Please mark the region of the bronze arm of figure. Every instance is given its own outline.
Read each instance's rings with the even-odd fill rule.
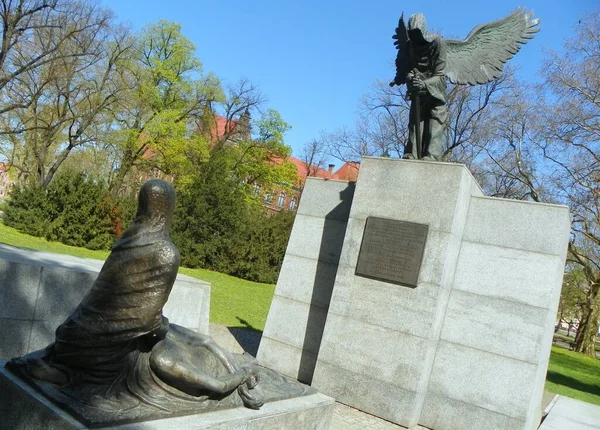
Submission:
[[[206,393],[226,394],[237,388],[241,398],[246,406],[257,410],[263,403],[261,399],[254,396],[249,392],[259,383],[259,375],[254,370],[256,363],[252,361],[239,365],[230,353],[219,346],[208,336],[197,333],[179,326],[173,325],[165,338],[157,343],[152,349],[149,361],[151,369],[166,383],[188,394],[197,396]],[[218,368],[221,365],[230,373],[219,375]]]

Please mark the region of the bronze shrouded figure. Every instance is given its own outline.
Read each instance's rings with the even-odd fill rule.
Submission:
[[[406,144],[403,158],[440,160],[442,155],[442,140],[444,131],[447,126],[448,116],[446,88],[446,77],[454,84],[463,84],[474,85],[487,83],[499,77],[502,72],[504,64],[518,52],[521,46],[538,31],[539,19],[532,19],[532,14],[518,8],[506,17],[490,23],[476,26],[463,41],[446,39],[427,31],[424,14],[413,14],[406,25],[402,14],[394,37],[394,43],[398,51],[396,59],[396,75],[390,86],[407,84],[407,96],[411,101],[409,121],[409,137]]]
[[[91,426],[99,426],[186,414],[242,405],[256,410],[266,401],[306,394],[312,390],[258,366],[255,359],[248,355],[233,354],[218,346],[210,337],[168,322],[161,312],[176,279],[180,258],[179,252],[169,237],[169,229],[175,205],[175,189],[163,180],[151,180],[140,189],[138,210],[135,219],[129,228],[114,245],[94,284],[74,312],[56,329],[55,342],[44,349],[10,361],[7,366],[51,399]]]

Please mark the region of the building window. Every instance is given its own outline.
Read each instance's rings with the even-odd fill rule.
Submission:
[[[281,192],[279,195],[278,199],[277,206],[281,208],[282,207],[283,207],[285,199],[285,193]]]
[[[260,192],[260,188],[259,184],[255,183],[253,189],[253,193],[254,197],[258,196],[259,192]]]
[[[289,205],[289,209],[292,210],[294,210],[296,208],[297,202],[296,198],[294,196],[290,201]]]
[[[272,203],[273,199],[273,193],[271,192],[267,192],[269,193],[265,193],[264,198],[265,203]]]

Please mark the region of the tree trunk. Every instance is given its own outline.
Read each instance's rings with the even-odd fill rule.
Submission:
[[[121,161],[117,170],[109,185],[109,192],[114,195],[117,195],[121,189],[124,182],[126,176],[134,165],[136,160],[136,158],[131,151],[127,150]]]
[[[585,306],[582,310],[582,315],[575,341],[575,351],[588,355],[595,356],[595,345],[597,337],[600,318],[600,283],[593,282],[587,294]]]
[[[127,145],[124,150],[123,155],[116,172],[109,184],[109,191],[113,196],[118,194],[122,187],[126,176],[137,162],[139,158],[143,156],[146,144],[138,145],[140,136],[143,130],[139,126],[139,118],[136,118],[134,127],[130,130],[130,134],[128,137]]]
[[[563,312],[561,311],[559,315],[558,322],[555,326],[555,328],[554,333],[558,333],[560,326],[563,320]]]
[[[45,176],[41,181],[41,188],[45,190],[48,186],[52,180],[58,169],[62,163],[66,160],[74,146],[70,142],[69,145],[63,149],[56,160],[47,172]]]

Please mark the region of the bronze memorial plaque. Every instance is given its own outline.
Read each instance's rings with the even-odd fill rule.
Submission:
[[[424,251],[428,230],[428,225],[375,217],[367,217],[356,269],[356,275],[414,288],[416,287]]]

